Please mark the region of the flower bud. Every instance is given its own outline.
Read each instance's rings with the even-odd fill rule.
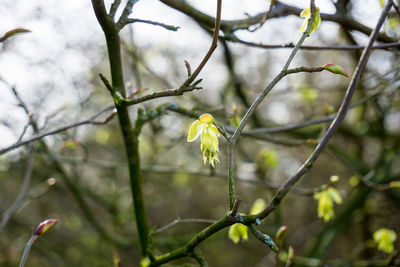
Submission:
[[[331,183],[335,183],[339,181],[339,179],[340,179],[338,175],[334,175],[330,177],[330,181]]]
[[[39,224],[34,233],[34,235],[38,236],[42,236],[44,234],[51,228],[56,224],[58,223],[58,220],[56,219],[47,219]]]
[[[341,66],[333,64],[327,64],[323,66],[324,69],[335,74],[338,74],[346,77],[349,78],[348,72],[344,70]]]
[[[287,230],[287,226],[281,226],[278,230],[275,235],[275,240],[279,247],[280,245],[281,247],[281,243],[282,244]]]

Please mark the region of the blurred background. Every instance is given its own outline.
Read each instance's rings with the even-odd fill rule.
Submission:
[[[17,266],[33,228],[46,218],[57,218],[61,222],[33,246],[27,266],[112,266],[113,251],[118,251],[124,266],[137,266],[140,254],[135,225],[126,159],[117,119],[112,119],[103,124],[86,124],[46,137],[40,141],[0,154],[0,266]],[[297,187],[262,224],[260,230],[273,236],[281,225],[288,226],[284,247],[293,246],[299,266],[350,266],[354,263],[375,266],[377,261],[398,257],[398,252],[388,255],[377,250],[371,242],[373,232],[380,228],[388,228],[400,233],[400,192],[387,184],[400,179],[400,134],[399,53],[397,48],[374,50],[353,97],[353,105],[344,122],[325,151]],[[167,229],[161,228],[179,218],[220,219],[229,207],[227,189],[227,144],[220,138],[220,163],[211,168],[203,164],[199,142],[186,143],[188,128],[197,114],[210,113],[229,130],[236,126],[253,100],[281,69],[290,53],[291,48],[267,49],[252,46],[259,44],[295,44],[302,35],[297,32],[304,20],[295,14],[268,19],[263,25],[257,24],[234,32],[236,38],[245,42],[220,41],[218,48],[200,75],[203,89],[175,97],[159,99],[133,106],[129,109],[134,119],[139,107],[147,111],[162,104],[181,108],[182,112],[171,111],[145,125],[140,138],[141,163],[144,174],[144,193],[155,254],[165,253],[185,244],[193,235],[206,227],[210,222],[179,223]],[[11,37],[0,44],[0,150],[22,140],[88,119],[114,103],[97,74],[110,75],[104,37],[89,1],[41,1],[3,0],[0,4],[0,36],[13,28],[25,28],[32,32]],[[255,199],[262,198],[268,202],[278,187],[300,167],[314,149],[313,140],[318,140],[329,125],[329,116],[337,111],[350,79],[327,72],[290,75],[282,80],[258,108],[236,150],[237,160],[238,193],[242,198],[241,212],[248,213]],[[153,25],[135,23],[124,28],[121,34],[125,82],[129,93],[140,94],[178,87],[187,76],[184,60],[188,61],[194,69],[205,55],[212,40],[206,26],[158,0],[138,1],[130,17],[155,21],[181,27],[175,32]],[[275,257],[266,246],[250,235],[248,241],[235,244],[230,240],[226,229],[212,236],[199,247],[211,266],[273,266]],[[316,4],[323,13],[346,17],[368,28],[374,28],[381,10],[380,0],[317,0]],[[321,26],[304,42],[304,46],[365,45],[369,36],[352,24],[338,23],[322,19]],[[300,50],[291,66],[319,67],[329,63],[339,64],[352,75],[362,50],[331,50]],[[336,186],[344,201],[335,207],[335,218],[328,222],[319,219],[313,192],[328,183],[333,175],[341,177]],[[223,2],[222,19],[227,20],[246,19],[268,10],[270,2],[262,0],[245,1],[232,0]],[[393,9],[383,28],[380,43],[397,42],[399,35],[399,15]],[[213,17],[217,1],[191,1],[185,3]],[[303,9],[309,6],[309,1],[281,0],[284,4]],[[307,127],[280,128],[320,118],[320,122]],[[95,120],[104,122],[111,113],[109,108]],[[189,258],[173,264],[195,264]],[[113,1],[105,1],[107,9]]]

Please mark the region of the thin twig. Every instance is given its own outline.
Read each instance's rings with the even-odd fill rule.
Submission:
[[[243,131],[243,135],[251,134],[249,135],[265,133],[266,134],[271,133],[275,133],[289,131],[306,127],[314,125],[331,121],[336,117],[337,113],[335,113],[330,115],[311,120],[298,123],[284,125],[275,127],[267,128],[261,128]],[[374,92],[362,98],[355,103],[349,106],[348,110],[354,109],[356,107],[363,104],[372,99],[378,96],[385,87],[382,87],[381,89]],[[227,128],[228,131],[235,131],[231,128]]]
[[[153,234],[157,234],[162,232],[178,224],[183,223],[203,223],[212,224],[216,222],[216,220],[210,219],[195,218],[191,218],[183,219],[179,217],[176,218],[176,219],[164,226],[159,228],[154,231],[153,230]]]
[[[16,143],[21,142],[21,141],[30,125],[31,125],[31,124],[30,120],[24,127],[19,137],[20,138],[18,138]]]
[[[15,201],[14,202],[2,215],[0,226],[0,234],[12,217],[18,210],[23,203],[25,199],[27,191],[29,187],[32,175],[33,169],[33,159],[34,151],[32,147],[31,147],[29,151],[27,165],[23,182],[22,186],[18,195]]]
[[[295,45],[293,43],[281,44],[268,44],[256,43],[243,40],[236,37],[232,38],[226,37],[221,37],[220,35],[220,39],[236,43],[239,43],[251,47],[259,48],[264,49],[275,49],[290,48],[294,48]],[[345,51],[360,50],[365,49],[365,45],[343,45],[321,46],[303,45],[298,48],[304,50],[326,50]],[[371,49],[381,49],[386,50],[390,48],[400,48],[400,42],[389,42],[391,43],[378,44],[374,45]]]
[[[255,29],[251,30],[248,30],[252,32],[253,32],[261,28],[267,20],[268,20],[271,15],[273,8],[276,3],[276,0],[271,0],[268,11],[265,12],[265,14]]]
[[[133,5],[137,3],[139,1],[137,0],[128,0],[124,9],[123,10],[121,15],[118,21],[115,25],[119,31],[120,30],[122,29],[125,24],[126,26],[126,20],[128,20],[128,17],[132,12]]]
[[[169,25],[167,24],[155,21],[139,19],[130,18],[125,20],[124,19],[124,24],[120,26],[122,26],[123,27],[128,24],[139,23],[143,23],[158,26],[162,27],[168,30],[175,31],[176,31],[181,27],[177,26]]]

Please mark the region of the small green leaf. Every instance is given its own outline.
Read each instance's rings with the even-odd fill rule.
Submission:
[[[344,70],[341,66],[333,64],[327,64],[323,66],[324,69],[335,74],[338,74],[346,77],[349,78],[349,76],[346,70]]]
[[[242,239],[242,240],[246,240],[248,239],[247,226],[244,225],[239,223],[237,223],[229,227],[228,237],[236,244]]]
[[[287,228],[287,226],[281,226],[278,230],[275,235],[275,240],[280,248],[283,243],[284,238],[286,234]]]
[[[333,201],[337,203],[337,204],[341,204],[342,203],[342,199],[340,193],[337,191],[338,190],[332,187],[329,187],[327,190],[331,197]]]
[[[356,175],[353,176],[349,178],[349,183],[352,187],[356,187],[360,182],[360,178]]]
[[[187,142],[192,142],[196,140],[200,135],[204,129],[207,125],[199,120],[194,121],[190,127],[187,139]]]
[[[140,267],[148,267],[151,263],[150,259],[147,257],[143,258],[142,259],[140,262]]]
[[[254,215],[259,213],[265,208],[267,204],[265,200],[261,198],[257,198],[259,199],[256,199],[252,206],[250,211],[250,215]]]
[[[77,148],[79,144],[76,140],[70,140],[72,139],[68,140],[67,140],[63,142],[63,147],[73,150]]]
[[[399,18],[397,17],[392,17],[388,18],[388,24],[391,30],[393,31],[397,30],[396,29],[399,25]]]
[[[304,17],[305,19],[300,29],[299,28],[299,32],[305,32],[306,29],[309,21],[311,17],[311,10],[310,8],[306,8],[301,12],[300,17]],[[313,21],[309,32],[310,34],[316,30],[319,26],[321,21],[320,12],[319,8],[317,6],[316,8],[316,12],[314,21]]]

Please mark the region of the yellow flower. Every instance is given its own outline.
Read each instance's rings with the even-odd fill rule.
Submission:
[[[203,156],[204,164],[208,163],[207,162],[213,166],[215,162],[219,162],[219,159],[217,153],[219,150],[218,145],[219,147],[218,138],[220,134],[218,130],[213,123],[215,118],[210,114],[204,114],[199,117],[199,119],[192,123],[188,133],[187,142],[194,142],[201,134],[201,149]]]
[[[395,232],[392,230],[384,228],[382,228],[374,232],[373,237],[375,242],[377,243],[378,249],[389,254],[393,251],[394,247],[394,245],[393,244],[397,237]]]
[[[332,218],[334,217],[334,209],[333,211],[334,202],[338,204],[342,204],[342,199],[339,193],[335,188],[331,187],[330,187],[325,190],[318,192],[314,194],[314,199],[318,200],[318,217],[324,219],[324,221],[328,221]]]
[[[305,19],[300,29],[299,28],[299,32],[305,32],[306,29],[309,21],[311,17],[311,10],[310,8],[306,8],[301,12],[300,17],[306,18]],[[315,12],[315,17],[313,23],[312,21],[311,27],[309,32],[310,34],[316,30],[319,26],[321,21],[320,12],[319,8],[317,6]]]

